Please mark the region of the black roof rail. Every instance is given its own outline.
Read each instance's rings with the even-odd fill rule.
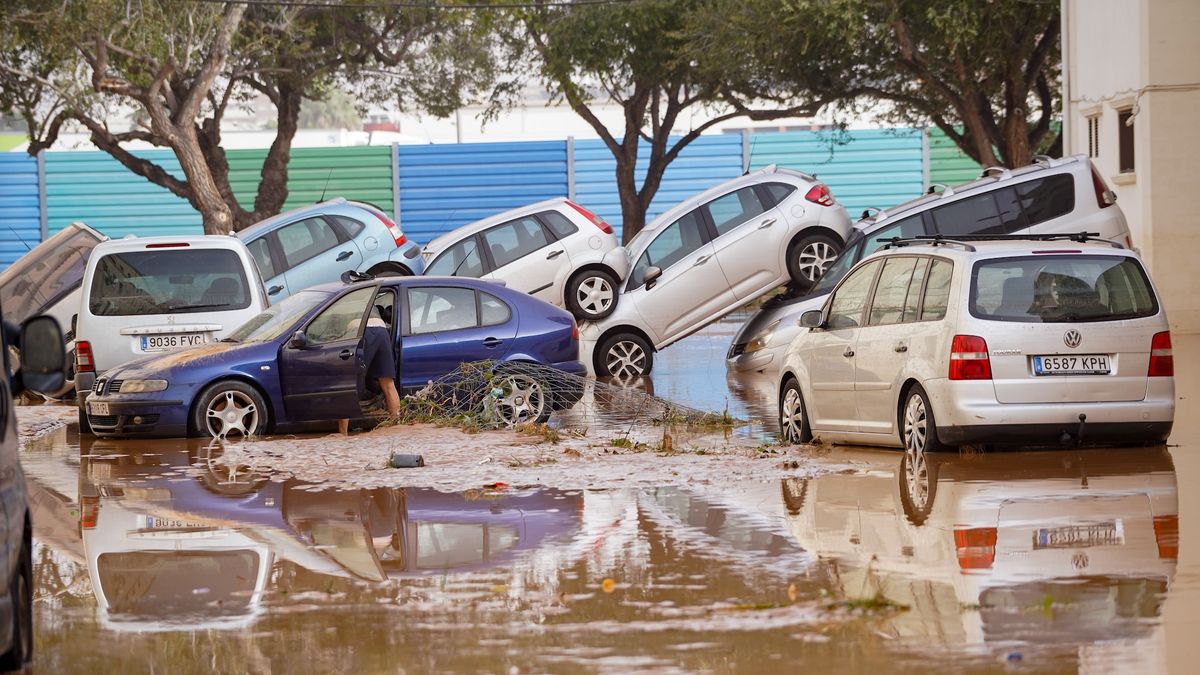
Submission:
[[[953,244],[968,246],[967,242],[1004,241],[1071,241],[1079,243],[1098,242],[1107,244],[1114,248],[1126,249],[1121,243],[1101,238],[1097,232],[1080,232],[1076,233],[1016,234],[967,234],[950,237],[943,235],[927,235],[908,237],[881,238],[876,241],[887,244],[885,248],[924,244],[938,245]],[[974,246],[967,250],[975,251]]]
[[[934,235],[930,236],[904,237],[878,238],[877,242],[885,244],[882,250],[893,248],[900,248],[905,246],[926,244],[934,246],[955,245],[960,247],[969,252],[975,252],[976,248],[968,243],[940,235]]]

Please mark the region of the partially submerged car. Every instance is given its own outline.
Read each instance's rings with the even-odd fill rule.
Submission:
[[[506,285],[568,310],[580,321],[598,320],[610,315],[617,306],[620,283],[628,274],[629,262],[610,225],[591,211],[565,198],[555,198],[504,212],[460,227],[431,241],[422,252],[428,263],[427,274],[504,280]]]
[[[301,427],[304,423],[361,417],[359,396],[366,389],[363,334],[368,321],[382,321],[392,337],[402,392],[414,392],[454,371],[463,362],[494,361],[502,374],[506,365],[533,364],[581,376],[587,371],[578,360],[578,332],[570,314],[534,298],[492,282],[464,278],[388,277],[344,284],[329,284],[302,291],[260,313],[220,342],[180,352],[144,357],[110,370],[99,379],[86,407],[93,431],[100,436],[250,435]],[[554,408],[575,403],[570,393],[548,392],[536,378],[524,372],[505,376],[521,386],[510,386],[501,402],[516,421],[544,420]]]

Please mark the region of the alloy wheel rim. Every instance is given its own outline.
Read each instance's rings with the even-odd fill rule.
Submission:
[[[631,379],[644,375],[646,362],[646,353],[640,345],[630,340],[623,340],[614,344],[607,355],[606,363],[609,374],[620,379]]]
[[[511,427],[521,423],[538,421],[545,409],[546,403],[545,392],[541,384],[531,378],[517,375],[508,377],[503,381],[501,388],[504,394],[495,401],[493,408],[497,418],[507,426]]]
[[[929,473],[926,454],[923,449],[915,451],[911,451],[906,448],[905,477],[907,494],[912,507],[918,511],[924,511],[928,505],[930,493]]]
[[[212,398],[207,407],[206,414],[208,429],[213,438],[226,439],[232,432],[245,437],[252,435],[258,430],[259,420],[259,412],[252,398],[242,391],[229,390]]]
[[[597,276],[587,278],[580,283],[576,295],[579,306],[589,315],[597,315],[608,309],[613,303],[615,296],[615,292],[612,286],[606,278]]]
[[[799,442],[804,422],[803,413],[799,391],[790,388],[785,395],[781,411],[781,423],[785,437],[791,442]]]
[[[928,420],[924,402],[921,396],[912,393],[909,398],[905,408],[904,419],[904,439],[906,452],[910,454],[920,454],[923,459],[928,440]]]
[[[809,281],[815,281],[825,271],[835,258],[836,254],[833,247],[824,241],[817,241],[809,244],[800,249],[798,256],[798,262],[797,266],[802,276]]]

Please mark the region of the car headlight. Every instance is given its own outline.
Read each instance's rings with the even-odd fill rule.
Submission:
[[[767,347],[773,335],[775,329],[780,324],[780,320],[776,320],[758,332],[748,341],[744,350],[745,354],[753,353]]]
[[[136,379],[132,380],[126,380],[121,384],[120,393],[143,393],[158,392],[166,390],[168,386],[168,381],[159,379]]]

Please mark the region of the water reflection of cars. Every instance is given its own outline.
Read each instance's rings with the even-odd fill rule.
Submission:
[[[1043,643],[1072,642],[1141,637],[1161,611],[1162,594],[1174,575],[1178,550],[1178,503],[1174,465],[1165,447],[1150,449],[988,454],[958,457],[927,456],[928,463],[913,463],[908,456],[840,449],[830,459],[859,463],[861,472],[785,481],[782,488],[790,528],[801,545],[837,567],[842,592],[850,599],[882,599],[911,608],[889,620],[890,630],[900,636],[946,644],[1019,640]]]

